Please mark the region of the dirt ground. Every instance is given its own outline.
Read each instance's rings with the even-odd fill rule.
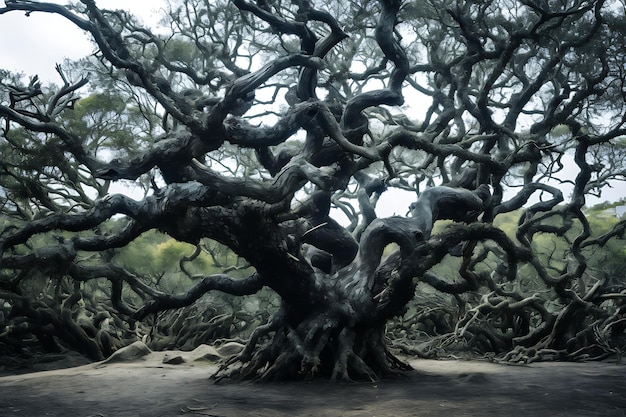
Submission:
[[[419,416],[423,417],[460,416],[556,417],[561,416],[626,416],[626,366],[608,362],[598,363],[543,363],[528,365],[504,365],[478,361],[450,361],[416,360],[410,362],[416,369],[405,379],[366,383],[339,384],[323,381],[267,384],[249,383],[224,383],[216,385],[209,377],[216,367],[205,362],[189,362],[177,365],[166,365],[162,363],[165,352],[156,352],[132,361],[103,364],[91,364],[72,368],[0,377],[0,417],[74,416],[79,417],[241,416]]]

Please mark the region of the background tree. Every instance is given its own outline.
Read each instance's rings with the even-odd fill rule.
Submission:
[[[625,177],[620,160],[624,130],[624,5],[616,1],[399,2],[231,1],[186,1],[172,5],[164,21],[169,33],[156,33],[140,26],[126,12],[102,10],[91,0],[71,6],[17,0],[8,2],[0,11],[53,12],[65,17],[92,36],[98,50],[84,66],[59,70],[65,85],[44,90],[35,78],[27,85],[5,73],[0,117],[4,118],[2,175],[4,230],[0,236],[1,266],[0,290],[9,317],[24,317],[26,323],[47,323],[33,334],[52,347],[62,331],[69,344],[95,358],[106,356],[122,341],[141,336],[136,324],[165,311],[187,307],[214,290],[242,297],[268,288],[280,298],[280,308],[251,334],[243,351],[226,362],[220,372],[261,379],[325,376],[335,379],[377,378],[408,366],[391,354],[386,339],[386,323],[409,312],[416,290],[428,285],[459,306],[429,320],[455,340],[465,340],[474,349],[499,353],[511,360],[594,358],[624,350],[624,277],[596,273],[589,260],[601,249],[624,233],[624,220],[597,234],[583,210],[588,194],[600,194],[611,182]],[[161,287],[158,275],[123,263],[122,249],[154,230],[200,248],[191,258],[196,259],[213,242],[220,242],[254,269],[242,278],[225,271],[194,276],[184,289]],[[393,186],[418,193],[407,217],[376,218],[374,209],[380,195]],[[90,326],[80,325],[81,301],[105,293],[112,307],[98,304],[127,334],[108,340],[111,332],[93,310]],[[111,182],[126,181],[143,184],[143,199],[108,193]],[[507,235],[497,219],[514,214],[518,225]],[[43,301],[33,286],[53,286],[55,295]],[[101,81],[88,91],[86,71]],[[572,193],[566,201],[559,184],[572,184]],[[339,223],[332,208],[340,209],[349,219]],[[440,218],[454,221],[445,228],[434,228]],[[383,257],[391,242],[397,249]]]

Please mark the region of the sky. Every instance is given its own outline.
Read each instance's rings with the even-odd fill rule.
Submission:
[[[65,58],[72,59],[79,59],[93,52],[89,35],[61,16],[47,13],[32,13],[27,17],[24,12],[14,11],[0,15],[0,68],[23,73],[29,76],[37,74],[42,81],[61,82],[55,70],[55,64],[62,63]],[[153,25],[158,21],[158,10],[165,4],[165,0],[96,0],[98,7],[109,9],[124,9],[140,17],[144,22]],[[51,3],[66,4],[66,1],[50,1]],[[0,5],[4,6],[4,2],[0,0]]]
[[[54,68],[57,63],[62,63],[64,59],[79,59],[93,52],[89,35],[76,27],[69,21],[57,15],[45,13],[33,13],[29,16],[17,11],[0,15],[0,68],[23,73],[28,76],[37,74],[42,81],[60,83],[61,80]],[[96,0],[99,7],[110,9],[124,9],[138,16],[148,25],[157,26],[159,11],[166,4],[166,0]],[[414,193],[393,189],[389,189],[380,199],[376,213],[381,217],[406,214],[408,206],[416,197]],[[616,200],[626,197],[626,184],[616,182],[614,188],[606,191],[600,199],[592,198],[588,199],[587,205],[596,204],[606,200]],[[56,3],[65,4],[65,1],[52,1]],[[0,6],[5,4],[0,0]]]

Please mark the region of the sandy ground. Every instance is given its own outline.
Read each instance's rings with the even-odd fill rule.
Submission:
[[[544,363],[528,365],[502,365],[477,361],[449,361],[415,360],[411,362],[415,369],[405,379],[366,383],[341,384],[324,381],[273,384],[241,383],[214,384],[209,377],[216,366],[201,362],[166,365],[162,363],[165,352],[156,352],[130,362],[85,365],[80,367],[0,377],[0,417],[72,416],[91,417],[228,416],[409,416],[437,417],[462,416],[554,417],[563,416],[626,416],[626,366],[613,363]]]

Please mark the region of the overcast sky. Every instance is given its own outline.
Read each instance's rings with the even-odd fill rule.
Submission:
[[[74,59],[82,58],[92,52],[89,35],[78,28],[66,19],[55,14],[43,13],[32,13],[29,17],[22,12],[15,11],[0,15],[0,68],[23,73],[29,76],[36,74],[44,81],[61,82],[55,70],[56,63],[61,63],[65,58]],[[146,23],[155,25],[158,20],[158,10],[165,4],[165,0],[97,0],[96,4],[102,8],[127,10],[140,17]],[[65,4],[65,1],[49,1],[54,3]],[[4,7],[4,2],[0,0],[0,4]]]

